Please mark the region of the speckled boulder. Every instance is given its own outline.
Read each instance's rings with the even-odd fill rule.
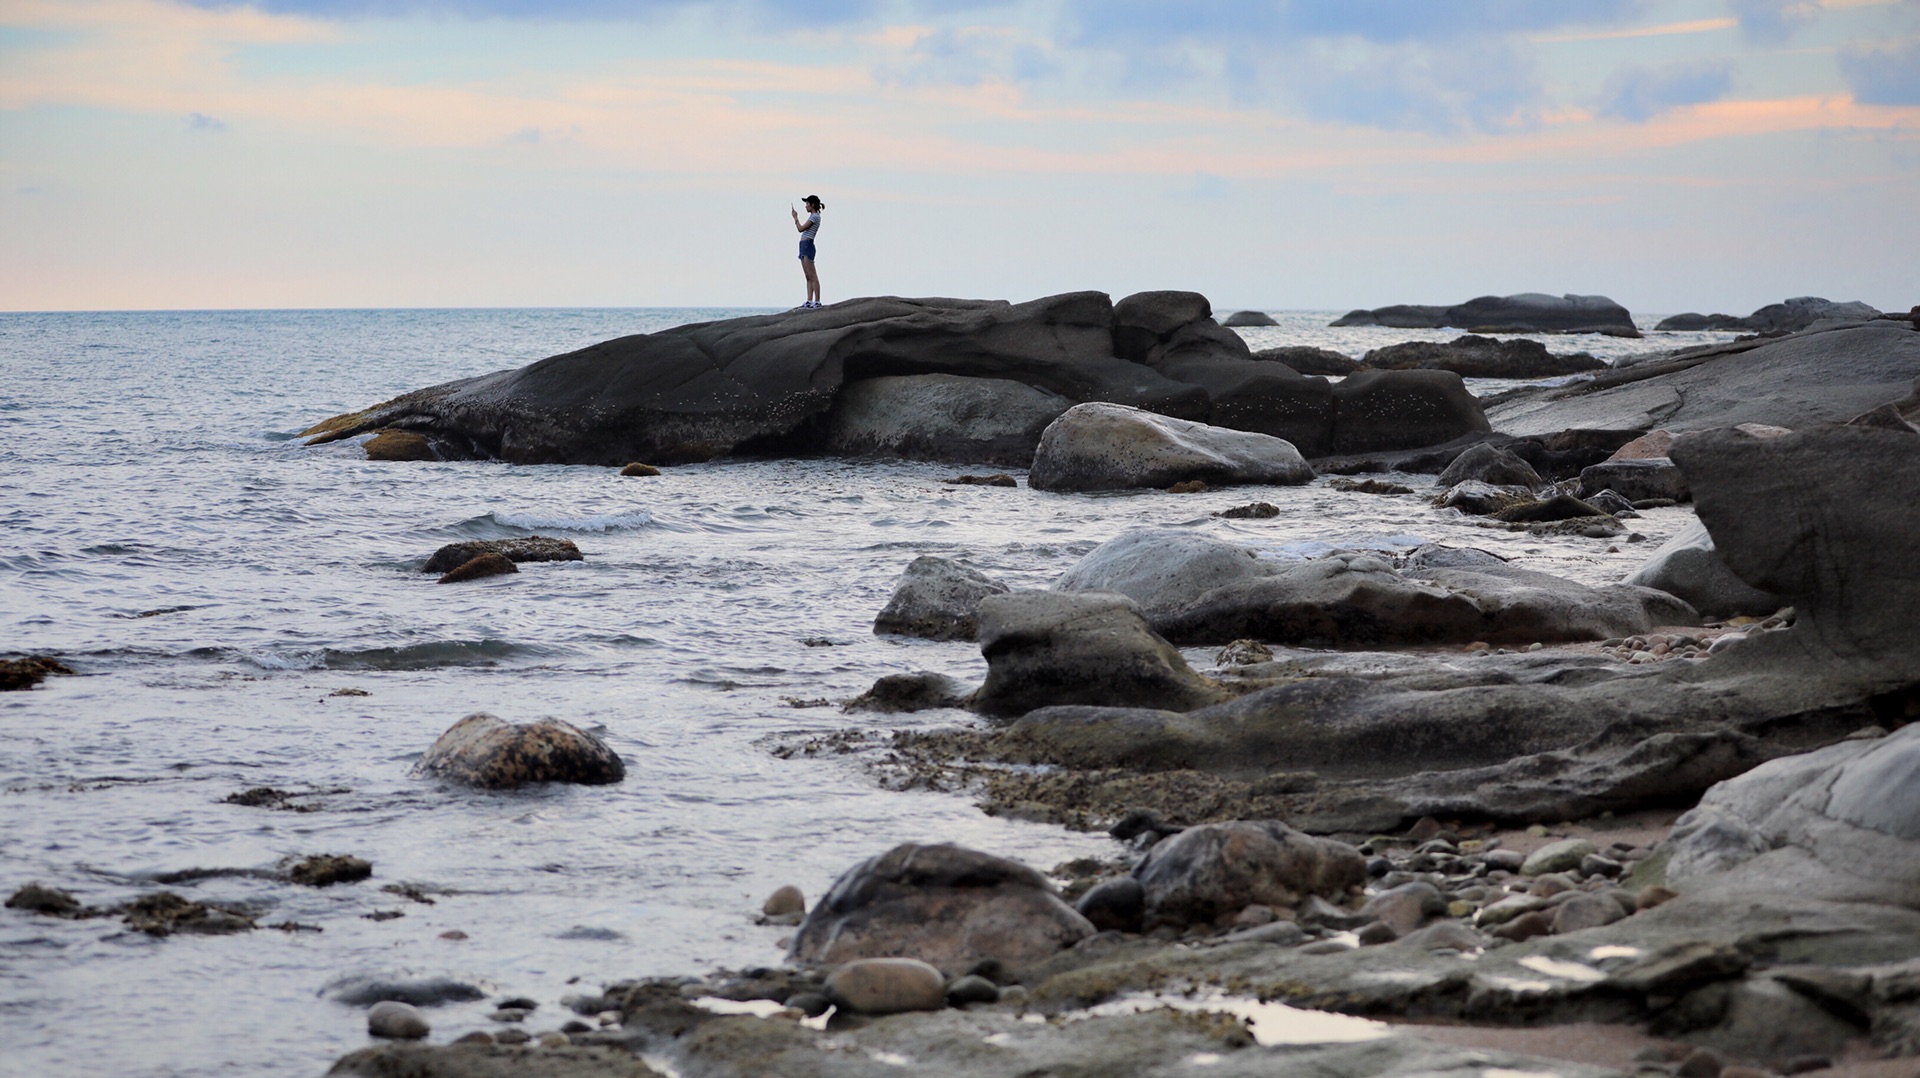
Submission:
[[[984,597],[1007,592],[1009,587],[971,568],[945,558],[924,555],[914,559],[899,578],[887,605],[875,618],[874,633],[925,637],[937,640],[974,640],[978,632],[977,608]]]
[[[1365,884],[1365,859],[1347,843],[1305,835],[1276,820],[1222,822],[1190,828],[1155,845],[1133,872],[1143,890],[1147,924],[1213,924],[1254,904],[1280,909],[1293,907],[1311,895],[1338,899]]]
[[[1044,959],[1095,933],[1092,925],[1059,898],[1052,884],[1040,872],[1018,862],[949,844],[905,844],[863,862],[844,873],[808,915],[795,936],[789,956],[794,962],[832,964],[873,957],[915,958],[935,966],[949,976],[958,976],[987,958],[1016,969]]]
[[[1125,405],[1095,402],[1073,406],[1047,427],[1034,456],[1028,484],[1035,490],[1090,491],[1164,487],[1195,478],[1214,486],[1238,484],[1304,484],[1316,476],[1292,443],[1273,436],[1172,418]]]
[[[536,782],[564,782],[591,785],[612,784],[624,779],[624,765],[619,756],[598,738],[558,719],[544,719],[530,724],[514,725],[488,713],[476,713],[460,720],[439,737],[418,762],[417,773],[484,789],[508,789]]]

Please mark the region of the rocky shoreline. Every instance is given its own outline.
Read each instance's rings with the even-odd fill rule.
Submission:
[[[987,812],[1112,834],[1115,856],[1038,869],[1013,850],[971,851],[929,837],[853,864],[815,903],[784,887],[759,916],[794,928],[783,964],[590,986],[561,1001],[504,996],[484,1028],[436,1029],[432,1006],[478,990],[445,979],[336,986],[331,998],[365,1010],[373,1045],[338,1059],[331,1073],[358,1075],[1140,1074],[1605,1075],[1909,1074],[1920,1047],[1920,583],[1913,564],[1920,509],[1920,328],[1900,321],[1846,322],[1605,371],[1583,385],[1523,390],[1482,408],[1448,369],[1358,373],[1337,386],[1252,356],[1190,293],[1151,293],[1116,303],[1085,293],[1022,306],[880,299],[636,338],[403,397],[313,428],[314,441],[407,436],[424,455],[605,464],[756,452],[887,452],[1029,466],[1028,485],[1057,495],[1203,484],[1288,485],[1336,472],[1434,475],[1432,487],[1354,480],[1344,497],[1394,497],[1552,542],[1630,542],[1636,512],[1690,503],[1701,526],[1661,548],[1629,579],[1596,587],[1531,571],[1469,546],[1339,552],[1293,562],[1175,529],[1123,532],[1042,589],[1020,590],[958,560],[922,557],[907,565],[875,632],[978,642],[988,672],[978,685],[936,670],[879,679],[837,735],[777,746],[777,755],[847,754],[891,787],[971,790]],[[456,723],[420,760],[420,773],[485,790],[545,781],[619,783],[624,765],[594,734],[554,719],[518,727],[481,714]],[[426,563],[445,583],[581,552],[535,537],[452,546]],[[8,903],[38,916],[117,916],[29,886]],[[889,714],[949,709],[947,728],[892,730]],[[203,908],[181,922],[237,916]],[[1248,521],[1285,511],[1255,502]]]

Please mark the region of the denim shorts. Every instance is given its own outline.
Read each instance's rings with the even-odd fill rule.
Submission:
[[[798,257],[803,260],[814,261],[816,257],[816,245],[812,239],[801,239],[799,243],[799,252]]]

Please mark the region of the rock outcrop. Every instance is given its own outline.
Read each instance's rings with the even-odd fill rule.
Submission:
[[[1187,709],[1226,698],[1225,690],[1193,671],[1174,647],[1153,632],[1135,604],[1124,596],[1106,593],[1075,594],[1027,591],[986,597],[979,606],[981,652],[988,662],[988,676],[971,701],[974,709],[988,715],[1013,716],[1049,703],[1139,704]]]
[[[1269,315],[1263,311],[1244,310],[1235,312],[1222,322],[1223,326],[1230,328],[1265,327],[1272,327],[1277,325],[1276,321]]]
[[[1370,310],[1354,310],[1331,324],[1335,326],[1383,326],[1395,328],[1457,328],[1480,333],[1598,333],[1634,337],[1640,336],[1628,310],[1604,296],[1552,295],[1524,293],[1503,297],[1485,296],[1454,306],[1397,305]]]
[[[1028,482],[1032,489],[1054,491],[1095,491],[1163,487],[1196,479],[1211,485],[1248,484],[1297,485],[1312,481],[1315,473],[1291,443],[1268,435],[1190,422],[1119,404],[1090,403],[1074,406],[1046,428],[1035,451]]]
[[[1739,616],[1765,617],[1783,605],[1779,597],[1752,587],[1733,573],[1715,551],[1715,545],[1705,526],[1694,522],[1652,553],[1645,565],[1624,579],[1623,583],[1653,588],[1681,598],[1706,617],[1722,619]]]
[[[1592,381],[1572,386],[1517,391],[1489,406],[1488,415],[1497,430],[1514,435],[1550,435],[1572,428],[1664,430],[1674,433],[1722,428],[1752,422],[1798,430],[1819,423],[1841,423],[1880,405],[1905,397],[1920,377],[1920,335],[1909,323],[1883,320],[1845,324],[1842,328],[1815,330],[1781,338],[1761,338],[1691,350],[1664,359],[1599,373]]]
[[[1257,361],[1279,363],[1300,374],[1343,377],[1362,369],[1361,363],[1339,352],[1310,346],[1283,346],[1254,352],[1251,357]]]
[[[1378,370],[1434,369],[1451,371],[1465,377],[1518,379],[1555,377],[1609,369],[1609,364],[1586,353],[1553,354],[1539,341],[1524,339],[1497,340],[1469,334],[1448,342],[1408,342],[1372,349],[1362,359],[1365,366]]]
[[[1687,313],[1666,318],[1654,327],[1656,331],[1728,331],[1769,333],[1798,332],[1823,321],[1865,321],[1881,317],[1879,311],[1860,301],[1834,302],[1820,297],[1796,297],[1760,308],[1747,316]]]
[[[980,601],[990,595],[1007,593],[1008,587],[969,567],[944,558],[922,555],[906,566],[885,608],[875,617],[874,633],[916,636],[938,640],[974,640],[978,633],[977,611]]]
[[[597,785],[616,783],[624,779],[625,767],[619,756],[597,737],[555,718],[517,726],[487,713],[475,713],[458,721],[438,738],[416,764],[416,772],[483,789],[509,789],[533,783],[558,782]]]
[[[585,557],[573,541],[535,535],[520,538],[462,541],[441,546],[421,567],[421,572],[445,574],[484,554],[499,554],[515,564],[532,562],[581,561]]]
[[[433,457],[618,466],[636,460],[667,464],[725,456],[836,453],[1020,462],[1032,447],[1046,412],[1067,403],[1112,402],[1180,418],[1282,437],[1309,453],[1410,447],[1416,437],[1436,442],[1487,427],[1477,405],[1463,388],[1399,375],[1357,399],[1339,400],[1326,381],[1296,374],[1282,364],[1254,361],[1242,337],[1214,321],[1205,297],[1183,292],[1148,292],[1113,303],[1105,294],[1082,291],[1023,303],[886,297],[853,300],[822,308],[691,325],[609,341],[519,368],[430,387],[316,425],[305,432],[313,445],[382,430],[426,446]],[[1433,422],[1409,425],[1381,415],[1381,400]],[[907,406],[932,418],[910,427],[894,411]]]
[[[1059,898],[1053,885],[1038,872],[1018,862],[953,845],[904,844],[858,864],[839,877],[800,925],[789,953],[790,961],[812,964],[836,964],[862,958],[911,958],[926,962],[949,976],[959,976],[982,961],[996,960],[1013,969],[1040,961],[1094,933],[1092,926]]]

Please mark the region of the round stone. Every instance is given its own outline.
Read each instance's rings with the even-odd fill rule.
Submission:
[[[865,958],[842,964],[828,977],[825,986],[826,996],[838,1007],[860,1013],[879,1014],[942,1009],[946,1004],[945,979],[937,968],[925,962],[908,958]]]
[[[385,1000],[374,1004],[367,1012],[368,1031],[374,1036],[396,1039],[417,1039],[426,1037],[432,1028],[416,1007],[406,1003],[390,1000]]]

